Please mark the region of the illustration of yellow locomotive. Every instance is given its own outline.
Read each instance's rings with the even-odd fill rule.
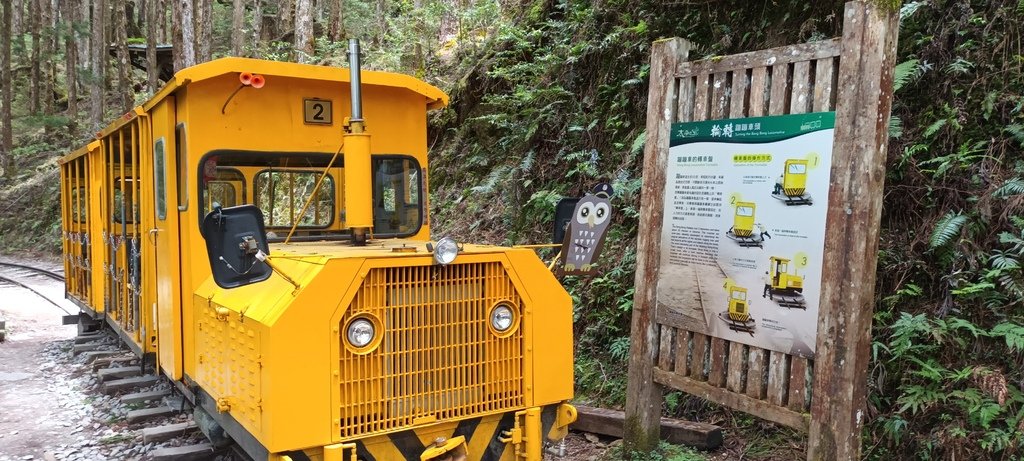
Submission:
[[[767,271],[763,296],[773,300],[782,307],[806,309],[806,304],[803,294],[803,277],[798,275],[794,272],[790,273],[791,260],[773,255],[769,260],[769,271]]]
[[[726,233],[727,237],[737,242],[740,247],[754,247],[761,248],[766,237],[771,239],[771,236],[763,226],[755,221],[756,203],[752,202],[736,202],[734,213],[734,221],[733,225]]]
[[[747,295],[747,289],[730,283],[726,288],[728,295],[728,310],[720,316],[728,325],[731,330],[753,334],[755,326],[755,322],[749,312],[749,301]]]
[[[61,159],[63,238],[68,297],[81,308],[85,327],[109,326],[150,366],[166,376],[195,408],[196,420],[208,435],[221,430],[253,460],[541,460],[544,444],[563,439],[577,412],[567,401],[573,397],[572,300],[533,250],[462,243],[430,236],[426,113],[446,105],[448,97],[434,86],[408,76],[359,70],[357,43],[350,52],[351,70],[229,57],[182,70],[158,93],[99,132],[96,140]]]
[[[806,192],[807,176],[809,165],[808,159],[789,159],[785,161],[784,171],[777,181],[772,192],[772,196],[777,199],[783,201],[787,206],[806,205],[813,205],[811,196]]]

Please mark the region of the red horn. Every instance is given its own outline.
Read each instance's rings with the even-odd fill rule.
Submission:
[[[262,88],[265,84],[265,78],[259,74],[254,74],[251,79],[251,86],[257,89]]]
[[[250,85],[252,82],[253,78],[253,74],[252,74],[248,72],[242,72],[239,76],[239,81],[244,85]]]

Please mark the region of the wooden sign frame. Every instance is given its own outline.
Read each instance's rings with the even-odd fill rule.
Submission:
[[[662,40],[653,45],[644,167],[640,225],[626,410],[625,441],[628,448],[646,451],[656,448],[664,387],[673,388],[809,433],[807,460],[859,459],[874,297],[874,286],[898,25],[897,12],[876,2],[859,0],[845,4],[842,38],[691,62],[687,62],[690,44],[682,39]],[[815,360],[728,341],[689,330],[666,313],[657,300],[670,128],[673,123],[827,111],[836,111],[836,117]]]

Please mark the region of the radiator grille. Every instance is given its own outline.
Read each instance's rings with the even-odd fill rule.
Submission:
[[[510,301],[522,314],[521,300],[500,262],[480,263],[371,269],[340,325],[340,425],[342,439],[373,434],[426,422],[458,419],[523,407],[522,345],[523,325],[511,336],[499,339],[487,327],[489,309],[499,301]],[[384,326],[382,342],[376,350],[364,355],[355,354],[345,347],[345,326],[352,317],[363,313],[375,315]]]

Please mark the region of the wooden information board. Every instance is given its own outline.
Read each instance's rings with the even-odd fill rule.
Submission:
[[[671,387],[808,433],[808,459],[859,459],[869,350],[876,258],[898,24],[896,11],[869,1],[849,1],[844,8],[843,37],[687,63],[689,43],[679,38],[656,42],[653,48],[644,167],[636,281],[625,427],[627,447],[648,451],[657,445],[663,390]],[[666,219],[666,195],[673,200],[667,174],[673,166],[669,156],[672,124],[718,120],[749,127],[748,118],[834,112],[834,130],[826,196],[818,199],[825,218],[817,303],[817,333],[810,348],[758,347],[758,343],[700,328],[670,306],[703,303],[702,290],[729,290],[728,282],[712,287],[687,286],[673,295],[688,290],[693,300],[666,302],[664,291],[683,282],[679,277],[661,273],[667,248],[662,248]],[[696,267],[692,279],[723,280],[722,270]],[[746,296],[763,294],[759,285],[747,291]]]

